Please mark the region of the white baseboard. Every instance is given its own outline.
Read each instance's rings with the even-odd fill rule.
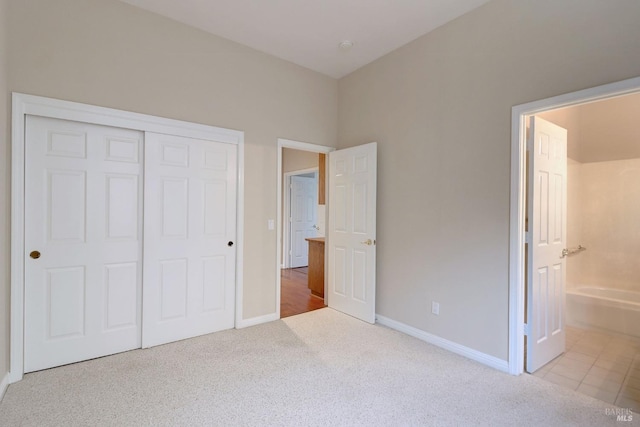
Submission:
[[[3,398],[9,384],[9,374],[7,371],[4,376],[0,382],[0,400],[1,402]]]
[[[426,342],[442,348],[498,370],[508,373],[509,369],[508,361],[500,359],[437,336],[416,328],[380,315],[376,315],[376,322],[382,325],[406,334]]]
[[[236,329],[240,329],[257,325],[277,320],[280,319],[276,312],[271,314],[265,315],[239,321],[237,325],[236,324]]]

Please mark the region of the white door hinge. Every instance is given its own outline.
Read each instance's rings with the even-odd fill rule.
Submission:
[[[525,323],[524,325],[523,323],[523,331],[525,336],[529,336],[530,334],[530,330],[529,325]]]

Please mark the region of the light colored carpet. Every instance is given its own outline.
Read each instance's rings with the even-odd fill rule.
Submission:
[[[364,323],[329,309],[320,310],[243,330],[231,330],[144,350],[138,350],[26,375],[23,381],[10,386],[0,407],[0,426],[163,426],[167,425],[194,426],[272,426],[276,425],[317,426],[518,425],[575,425],[580,426],[635,425],[640,416],[636,414],[632,423],[617,423],[611,405],[526,375],[513,377],[384,327]]]

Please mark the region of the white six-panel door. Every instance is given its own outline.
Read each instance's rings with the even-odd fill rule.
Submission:
[[[143,348],[234,327],[236,236],[236,145],[160,134],[145,133],[145,176],[144,265]]]
[[[142,152],[143,136],[141,132],[47,118],[27,116],[26,124],[25,205],[25,247],[28,254],[25,265],[24,369],[28,372],[115,353],[140,347],[142,252]]]
[[[364,145],[331,152],[329,156],[329,218],[327,242],[328,248],[328,306],[370,323],[375,323],[376,236],[377,143],[370,143]]]
[[[291,211],[290,215],[291,221],[291,268],[303,267],[308,265],[308,242],[304,239],[316,236],[316,230],[313,228],[317,221],[317,182],[315,178],[299,176],[291,176]]]
[[[528,317],[527,351],[526,368],[527,372],[534,372],[565,351],[565,299],[566,259],[563,255],[563,250],[566,246],[567,164],[567,130],[537,117],[531,117],[529,146],[530,170],[528,218],[529,222],[528,281],[527,287]]]
[[[56,119],[27,116],[25,131],[25,244],[28,256],[25,265],[24,370],[29,372],[226,329],[234,327],[236,238],[237,168],[237,145],[157,134]]]

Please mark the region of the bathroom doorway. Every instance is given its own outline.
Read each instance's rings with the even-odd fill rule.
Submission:
[[[640,409],[640,331],[640,267],[636,261],[640,256],[640,226],[637,220],[640,214],[640,131],[635,123],[640,115],[640,94],[632,93],[540,112],[531,115],[567,129],[566,192],[566,239],[563,252],[560,256],[565,258],[566,284],[562,295],[566,330],[565,350],[562,354],[536,371],[533,375],[619,406]],[[525,290],[525,323],[531,306]],[[534,312],[528,318],[536,321]],[[531,219],[525,218],[525,228]],[[528,242],[524,252],[529,253]]]
[[[637,220],[640,215],[640,131],[635,122],[640,115],[640,93],[623,96],[543,112],[535,115],[536,119],[543,119],[567,130],[566,189],[566,242],[563,246],[567,253],[561,257],[566,259],[566,280],[565,291],[566,323],[570,326],[611,331],[640,338],[640,318],[635,304],[628,308],[624,305],[640,298],[640,266],[636,261],[640,256],[640,226]],[[614,305],[612,300],[619,300],[620,304]]]

